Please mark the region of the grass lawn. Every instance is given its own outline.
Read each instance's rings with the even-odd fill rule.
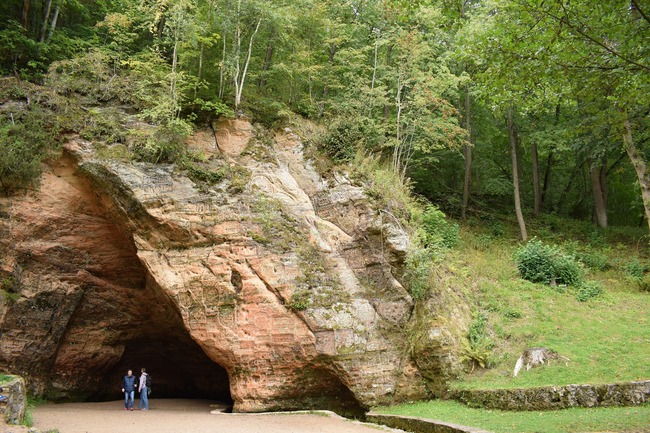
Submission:
[[[556,411],[532,412],[514,412],[491,410],[474,409],[453,401],[432,400],[427,402],[421,402],[388,407],[374,408],[377,413],[419,417],[479,428],[496,433],[570,433],[593,432],[625,432],[646,433],[650,432],[650,406],[605,408],[596,408],[592,409],[578,408]]]
[[[650,379],[650,293],[642,291],[629,279],[621,268],[629,261],[647,262],[647,258],[640,255],[634,249],[619,245],[615,248],[605,247],[590,249],[605,258],[612,265],[603,270],[586,270],[585,279],[600,283],[604,293],[585,302],[578,301],[576,288],[551,286],[531,283],[520,279],[512,255],[518,243],[509,239],[491,239],[487,243],[484,236],[465,230],[463,244],[455,256],[467,269],[467,284],[473,287],[471,298],[476,307],[475,315],[482,317],[486,325],[486,337],[490,342],[490,368],[462,374],[450,387],[463,389],[528,387],[551,385],[608,383]],[[549,366],[522,372],[514,379],[512,373],[517,359],[524,349],[543,345],[555,351],[567,359],[554,362]]]

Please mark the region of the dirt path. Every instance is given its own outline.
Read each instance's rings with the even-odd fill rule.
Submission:
[[[326,415],[313,413],[239,414],[212,413],[211,402],[202,400],[163,399],[151,401],[150,411],[124,411],[122,402],[48,404],[35,407],[33,411],[34,427],[45,433],[50,429],[58,429],[59,433],[245,433],[376,433],[380,431],[397,433],[402,431],[371,424],[367,424],[351,421],[333,414]]]

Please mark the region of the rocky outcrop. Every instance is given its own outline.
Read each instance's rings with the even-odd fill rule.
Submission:
[[[235,411],[323,408],[344,412],[360,412],[373,405],[427,396],[439,386],[454,365],[453,348],[470,315],[466,308],[449,307],[458,312],[458,324],[447,327],[449,321],[423,322],[421,317],[440,318],[448,314],[434,314],[430,305],[413,314],[413,301],[400,282],[409,237],[399,226],[372,207],[363,190],[341,174],[324,179],[304,159],[301,139],[290,131],[280,131],[270,140],[259,140],[250,124],[241,120],[214,122],[215,133],[200,131],[188,143],[213,169],[227,172],[217,185],[196,184],[175,166],[99,160],[91,144],[75,138],[67,144],[64,157],[51,163],[38,191],[25,197],[1,200],[3,302],[0,308],[0,364],[5,370],[26,374],[31,391],[57,398],[119,398],[119,380],[128,368],[146,367],[155,376],[158,395],[194,395],[233,400]],[[415,351],[405,334],[416,318],[426,330]]]
[[[24,380],[20,377],[10,376],[3,379],[0,385],[2,389],[1,395],[5,396],[6,400],[0,402],[0,422],[13,425],[17,425],[23,421],[27,407],[27,398]]]

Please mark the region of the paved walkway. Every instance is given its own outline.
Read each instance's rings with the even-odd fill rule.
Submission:
[[[58,429],[58,433],[247,433],[352,433],[403,432],[372,424],[368,424],[351,421],[330,413],[286,413],[240,414],[210,413],[219,411],[207,401],[200,400],[166,399],[150,400],[150,411],[124,411],[122,402],[48,404],[37,406],[33,411],[34,426],[42,432],[46,432],[51,429]]]

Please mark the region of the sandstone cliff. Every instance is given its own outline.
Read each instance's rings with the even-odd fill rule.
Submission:
[[[453,372],[458,338],[465,332],[470,312],[457,292],[441,284],[432,298],[414,310],[414,303],[400,281],[409,242],[407,232],[368,201],[363,188],[341,174],[322,177],[304,157],[302,140],[289,130],[279,131],[266,141],[260,140],[249,121],[225,119],[194,135],[188,145],[226,175],[212,186],[193,181],[173,165],[157,165],[105,159],[88,142],[72,137],[62,157],[50,163],[38,190],[23,197],[0,199],[0,269],[3,288],[0,309],[0,370],[23,375],[31,392],[61,399],[119,399],[120,377],[130,368],[147,367],[154,377],[153,396],[201,396],[233,401],[235,411],[323,408],[359,413],[376,404],[420,398],[443,392],[446,377]]]

